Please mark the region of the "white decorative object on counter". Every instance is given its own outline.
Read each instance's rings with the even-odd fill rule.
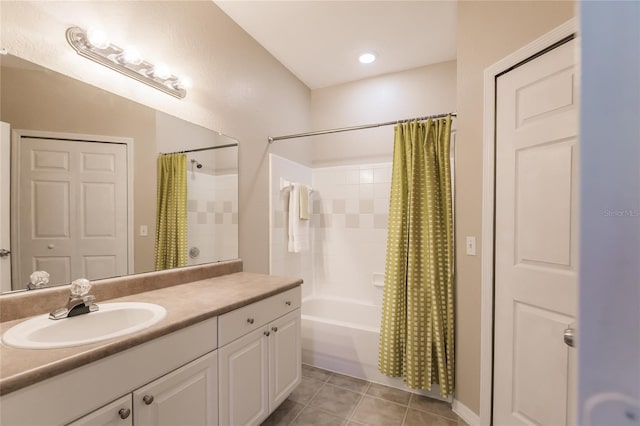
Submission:
[[[30,279],[31,285],[32,283],[34,287],[38,288],[46,286],[49,282],[50,275],[48,272],[44,271],[35,271],[30,275]]]

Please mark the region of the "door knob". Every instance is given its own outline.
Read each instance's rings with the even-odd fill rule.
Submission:
[[[155,398],[151,395],[145,395],[143,398],[143,402],[147,405],[149,405],[153,403],[154,399]]]
[[[575,329],[570,327],[565,329],[563,335],[565,344],[570,347],[575,347],[575,339],[576,341],[575,334]]]
[[[55,245],[53,244],[48,244],[47,247],[49,249],[54,249],[55,247]]]
[[[9,256],[11,252],[8,250],[4,249],[0,249],[0,257],[5,257]]]
[[[121,408],[118,413],[121,419],[125,419],[128,418],[131,413],[131,410],[128,408]]]

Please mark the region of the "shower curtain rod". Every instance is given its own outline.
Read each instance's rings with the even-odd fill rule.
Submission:
[[[238,143],[232,143],[230,144],[221,145],[210,147],[202,148],[187,150],[177,151],[173,152],[165,153],[160,152],[159,155],[167,155],[172,154],[187,153],[203,151],[208,150],[212,150],[230,147],[238,146]]]
[[[341,128],[324,130],[295,134],[271,137],[267,137],[270,144],[275,141],[289,139],[335,133],[357,130],[393,125],[415,120],[423,120],[441,118],[449,116],[456,117],[458,113],[454,112],[449,113],[439,114],[429,116],[405,119],[380,123],[356,126]]]

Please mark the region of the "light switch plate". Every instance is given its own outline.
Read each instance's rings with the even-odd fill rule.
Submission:
[[[474,236],[467,236],[466,239],[466,254],[471,256],[475,256],[476,254],[476,237]]]

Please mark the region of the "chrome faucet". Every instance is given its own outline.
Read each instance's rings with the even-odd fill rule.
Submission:
[[[94,302],[96,296],[88,294],[91,287],[91,284],[89,280],[82,278],[73,281],[71,284],[71,294],[65,307],[59,308],[49,314],[50,319],[55,320],[72,317],[96,311],[100,308]]]

